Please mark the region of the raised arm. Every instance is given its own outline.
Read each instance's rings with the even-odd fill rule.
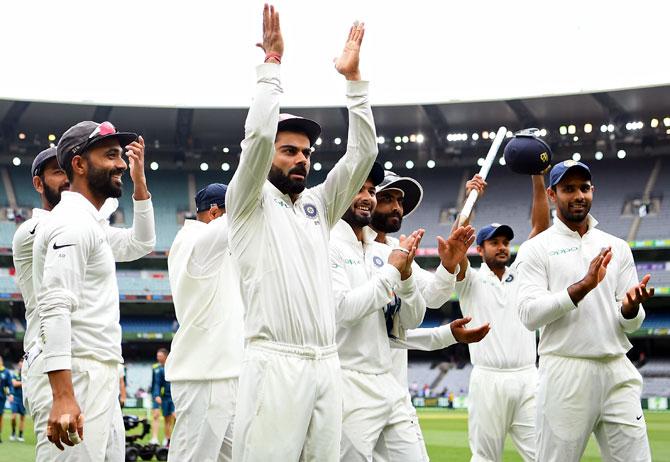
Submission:
[[[130,167],[130,176],[134,186],[133,199],[133,224],[131,228],[116,228],[111,226],[107,226],[107,234],[115,260],[120,262],[136,260],[150,253],[154,248],[156,239],[155,230],[154,212],[150,194],[148,190],[145,173],[145,140],[140,136],[138,140],[125,147]]]
[[[335,225],[349,206],[355,195],[360,189],[368,176],[373,163],[377,156],[378,151],[374,121],[368,95],[368,82],[361,80],[359,65],[360,49],[364,34],[364,24],[355,23],[351,28],[342,54],[335,62],[336,70],[347,79],[347,104],[349,115],[349,126],[346,152],[329,173],[324,183],[314,189],[321,194],[326,210],[327,218],[331,228]]]
[[[543,175],[532,175],[532,198],[531,221],[531,231],[528,237],[530,239],[549,228],[551,223],[548,199]]]
[[[466,182],[466,192],[465,197],[468,197],[471,190],[477,190],[480,198],[483,196],[487,185],[486,181],[479,175],[475,174],[472,179]],[[457,275],[457,281],[462,281],[469,266],[469,261],[467,257],[467,251],[462,257],[459,263],[459,271]],[[461,222],[461,226],[466,226],[470,223],[471,216],[468,216],[467,219]],[[452,234],[455,229],[458,223],[457,219],[452,230]]]
[[[245,137],[241,144],[242,151],[239,165],[228,187],[226,195],[226,209],[232,224],[245,219],[259,204],[263,187],[272,163],[274,152],[274,145],[279,117],[279,97],[282,92],[280,80],[280,64],[284,49],[280,26],[279,15],[272,6],[266,4],[263,13],[263,41],[257,45],[265,51],[265,63],[258,66],[256,92],[250,107],[245,124]]]

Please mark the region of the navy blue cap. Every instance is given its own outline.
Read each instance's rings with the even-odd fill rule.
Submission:
[[[549,146],[544,141],[537,137],[538,129],[526,129],[518,132],[515,135],[507,144],[504,149],[504,158],[509,169],[516,173],[522,174],[533,175],[539,174],[549,167],[552,157],[552,152]]]
[[[211,206],[215,204],[221,208],[225,208],[225,197],[227,189],[227,185],[219,183],[213,183],[198,191],[195,196],[196,210],[197,213],[204,211],[209,210]]]
[[[476,241],[477,245],[481,246],[485,240],[489,240],[495,237],[502,235],[507,237],[510,241],[514,238],[514,234],[512,228],[507,225],[497,223],[493,223],[489,225],[482,228],[477,234]]]
[[[385,177],[385,171],[383,167],[380,163],[375,161],[373,164],[372,168],[368,177],[372,180],[373,185],[376,187],[384,181]]]
[[[572,160],[566,160],[555,165],[551,170],[549,175],[549,179],[550,187],[556,186],[567,172],[572,169],[579,169],[586,173],[590,181],[591,179],[591,173],[589,167],[585,164],[581,162]]]
[[[31,172],[32,176],[39,176],[43,171],[43,169],[46,163],[57,156],[57,147],[51,147],[42,151],[37,155],[33,161],[31,168]]]

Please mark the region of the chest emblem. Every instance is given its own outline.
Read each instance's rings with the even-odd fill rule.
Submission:
[[[318,211],[315,205],[308,203],[306,204],[305,204],[303,208],[306,216],[311,219],[316,219],[318,215]]]
[[[382,267],[384,264],[383,259],[378,256],[374,256],[373,259],[373,264],[377,267]]]
[[[514,275],[510,274],[504,281],[508,283],[513,281],[514,279]]]

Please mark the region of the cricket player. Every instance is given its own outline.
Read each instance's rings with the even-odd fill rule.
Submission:
[[[167,349],[163,348],[158,350],[161,355],[159,362],[160,366],[154,370],[154,380],[152,380],[152,397],[154,402],[158,404],[164,420],[164,435],[163,446],[169,446],[173,427],[175,420],[175,407],[172,398],[170,382],[166,379],[165,372],[165,364],[168,357],[169,359],[169,353]]]
[[[535,332],[525,329],[518,317],[519,291],[518,263],[510,265],[510,243],[514,237],[512,227],[495,223],[484,227],[477,234],[477,251],[483,260],[479,270],[472,269],[466,256],[461,262],[456,287],[462,312],[476,321],[490,323],[493,327],[492,331],[482,342],[469,344],[471,360],[474,366],[470,379],[468,402],[468,434],[473,462],[502,461],[505,438],[508,433],[524,461],[535,461],[535,393],[537,381]],[[550,223],[549,206],[542,175],[532,175],[531,238],[548,228]],[[466,197],[474,188],[482,195],[487,184],[478,174],[466,184]]]
[[[111,123],[84,121],[65,131],[58,144],[56,159],[70,181],[70,191],[62,191],[60,202],[37,229],[33,250],[33,280],[40,326],[40,338],[42,345],[40,370],[47,374],[50,386],[30,386],[32,412],[49,415],[45,421],[36,423],[38,429],[37,461],[83,461],[98,460],[123,461],[125,454],[123,423],[118,398],[119,391],[117,365],[123,361],[121,354],[121,328],[119,322],[119,297],[114,261],[131,261],[147,254],[153,249],[155,238],[153,210],[144,172],[144,140],[135,134],[118,132]],[[122,175],[128,167],[123,158],[124,151],[130,162],[130,175],[134,185],[134,221],[131,229],[112,228],[101,208],[108,198],[122,196]]]
[[[225,204],[226,184],[213,183],[198,191],[195,197],[196,220],[186,220],[183,227],[176,236],[168,257],[168,270],[179,328],[172,342],[171,351],[165,367],[165,375],[170,382],[177,418],[170,446],[169,461],[232,461],[233,424],[238,382],[244,347],[243,308],[239,291],[239,278],[233,265],[228,244],[228,227]]]
[[[23,397],[22,378],[21,373],[24,359],[22,357],[17,364],[17,371],[12,374],[13,400],[11,404],[12,409],[11,424],[11,430],[10,441],[25,442],[24,436],[25,418],[26,410],[23,403]],[[18,437],[16,433],[16,426],[17,420],[19,420]]]
[[[152,365],[152,377],[150,389],[152,397],[151,400],[152,404],[151,417],[151,435],[150,444],[159,444],[158,435],[161,413],[161,405],[154,399],[159,395],[154,395],[153,391],[157,388],[157,384],[160,380],[167,357],[167,349],[163,348],[159,348],[156,354],[156,358],[157,362]]]
[[[468,343],[480,341],[489,332],[489,325],[485,324],[477,328],[469,329],[465,327],[471,318],[462,318],[445,325],[434,328],[420,328],[407,331],[404,339],[391,338],[393,368],[392,373],[406,392],[405,401],[417,436],[421,441],[424,460],[429,460],[415,408],[412,403],[408,387],[407,370],[407,349],[414,349],[432,351],[445,348],[457,342]],[[370,227],[377,233],[375,240],[384,245],[388,252],[399,242],[396,238],[386,235],[400,231],[403,218],[410,215],[421,203],[423,196],[423,188],[414,178],[402,177],[390,171],[385,171],[384,181],[376,187],[376,195],[377,203],[372,214]],[[441,263],[434,273],[424,270],[414,261],[412,265],[419,289],[424,297],[428,308],[439,308],[449,300],[454,289],[458,264],[474,240],[474,229],[470,226],[454,229],[448,239],[438,238],[438,247]],[[388,460],[385,440],[380,438],[375,449],[374,460],[380,462]]]
[[[328,256],[329,235],[366,179],[377,154],[376,134],[368,94],[368,83],[361,80],[358,62],[365,26],[356,23],[351,29],[342,55],[336,60],[335,67],[347,80],[347,103],[350,119],[346,153],[329,173],[324,183],[307,190],[304,182],[309,172],[311,151],[320,133],[320,125],[310,120],[279,113],[279,96],[282,92],[279,71],[283,47],[278,13],[268,5],[264,9],[263,43],[266,64],[259,65],[257,90],[246,121],[240,164],[228,187],[226,201],[229,229],[230,248],[240,272],[241,292],[245,310],[245,337],[247,345],[241,371],[233,443],[233,459],[237,461],[300,460],[325,462],[338,460],[342,418],[341,374],[335,335],[335,310]]]
[[[418,288],[412,269],[413,258],[423,235],[423,230],[415,231],[407,237],[402,236],[398,246],[388,251],[383,244],[375,242],[375,233],[368,227],[376,204],[376,186],[384,180],[384,167],[375,162],[368,178],[344,215],[331,234],[330,255],[336,309],[338,350],[341,362],[344,393],[341,456],[342,461],[367,461],[372,459],[374,449],[380,437],[384,438],[388,451],[388,460],[412,462],[423,460],[422,449],[404,402],[406,393],[391,372],[392,364],[389,337],[404,337],[404,330],[418,327],[423,320],[426,304]]]
[[[518,309],[521,322],[530,330],[540,329],[539,356],[539,385],[537,393],[537,449],[536,460],[546,462],[568,462],[580,460],[591,433],[595,434],[604,461],[651,461],[651,456],[644,417],[641,407],[642,377],[625,354],[632,346],[625,334],[636,331],[644,321],[645,313],[641,303],[653,296],[655,290],[647,287],[651,275],[646,275],[639,281],[631,250],[626,242],[597,228],[597,220],[589,213],[594,195],[591,172],[586,164],[569,160],[555,165],[550,172],[550,181],[547,193],[556,207],[556,219],[549,229],[522,245],[517,259],[520,284],[520,301]]]
[[[2,433],[2,429],[4,418],[3,418],[6,401],[9,400],[10,404],[13,403],[13,396],[12,375],[11,371],[4,366],[3,358],[0,355],[0,444],[2,441],[1,437]]]

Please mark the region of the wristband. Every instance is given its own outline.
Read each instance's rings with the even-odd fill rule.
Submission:
[[[278,64],[281,64],[281,55],[280,55],[277,53],[266,53],[265,57],[265,61],[263,61],[267,63],[269,59],[274,59],[278,61]]]
[[[410,253],[410,251],[402,247],[398,246],[395,247],[391,250],[394,251],[400,251],[405,253],[409,255]]]

